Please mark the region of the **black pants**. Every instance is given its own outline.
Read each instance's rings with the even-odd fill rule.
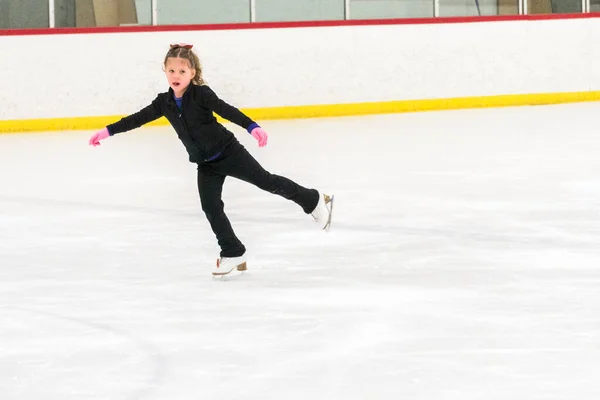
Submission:
[[[237,257],[243,255],[246,250],[244,246],[236,236],[228,219],[224,212],[224,204],[222,200],[222,188],[226,176],[231,176],[252,184],[268,192],[279,195],[296,203],[308,214],[314,210],[318,202],[319,196],[317,190],[304,188],[287,178],[269,173],[260,165],[240,143],[236,140],[226,149],[220,157],[213,161],[198,164],[198,186],[202,207],[221,248],[220,257]]]

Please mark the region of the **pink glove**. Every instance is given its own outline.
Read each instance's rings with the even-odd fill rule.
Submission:
[[[251,132],[251,135],[258,141],[259,147],[265,147],[267,143],[268,135],[266,131],[259,127],[256,127],[258,128],[254,128]]]
[[[109,137],[110,136],[109,132],[107,128],[104,128],[104,129],[97,132],[91,137],[89,141],[89,145],[94,146],[98,146],[100,145],[100,141],[105,139]]]

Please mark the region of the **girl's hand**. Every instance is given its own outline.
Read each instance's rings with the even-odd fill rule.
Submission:
[[[259,127],[252,129],[251,134],[258,142],[259,147],[265,147],[267,143],[268,135],[266,131]]]
[[[104,129],[97,132],[91,137],[88,144],[95,147],[100,145],[100,141],[105,139],[109,137],[110,135],[107,128],[104,128]]]

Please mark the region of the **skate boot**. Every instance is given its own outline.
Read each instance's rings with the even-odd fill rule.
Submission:
[[[332,212],[334,196],[321,193],[319,193],[319,201],[315,209],[311,213],[315,221],[322,230],[327,230],[330,228]]]
[[[245,255],[238,257],[222,257],[219,259],[217,259],[216,266],[213,270],[212,275],[215,276],[223,276],[228,274],[235,270],[239,272],[244,272],[247,268],[246,263],[246,259]]]

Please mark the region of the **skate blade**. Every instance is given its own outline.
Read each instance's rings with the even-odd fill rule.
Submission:
[[[213,278],[222,279],[229,277],[229,278],[233,278],[239,276],[241,276],[246,270],[247,272],[247,264],[248,263],[244,262],[243,263],[239,265],[235,268],[228,272],[224,273],[214,273],[213,271]]]
[[[326,197],[326,206],[329,205],[328,209],[329,213],[327,221],[324,227],[323,228],[324,231],[329,231],[331,225],[332,219],[332,214],[334,198],[334,194]]]
[[[212,277],[214,282],[215,281],[231,281],[239,279],[241,279],[243,275],[245,275],[246,270],[239,271],[235,269],[233,270],[227,274],[214,275],[214,273]]]

